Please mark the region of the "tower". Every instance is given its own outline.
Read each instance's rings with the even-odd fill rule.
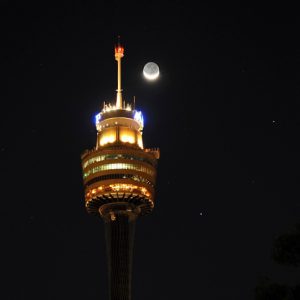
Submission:
[[[105,103],[100,113],[96,115],[95,120],[97,131],[96,146],[91,150],[84,151],[81,155],[86,209],[89,213],[101,216],[104,221],[106,240],[108,262],[109,294],[110,300],[131,300],[131,292],[132,262],[135,222],[138,217],[149,214],[154,209],[154,202],[157,162],[160,154],[159,149],[148,149],[143,146],[142,132],[144,124],[142,112],[137,110],[132,105],[123,103],[121,84],[121,60],[124,55],[124,49],[119,42],[115,47],[115,59],[117,63],[117,92],[115,105]]]

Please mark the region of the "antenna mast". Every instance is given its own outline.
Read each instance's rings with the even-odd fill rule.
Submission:
[[[120,42],[120,38],[118,35],[118,44],[119,45],[115,46],[115,58],[117,62],[118,66],[118,86],[116,92],[117,90],[116,108],[118,109],[122,109],[123,107],[122,98],[121,79],[121,59],[124,55],[124,49],[121,45]]]

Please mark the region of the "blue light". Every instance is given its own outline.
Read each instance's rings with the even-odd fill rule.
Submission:
[[[143,116],[141,111],[135,111],[134,118],[140,125],[142,127],[144,127],[144,121]]]
[[[100,112],[99,115],[98,113],[95,117],[95,123],[96,125],[100,122],[101,116]]]

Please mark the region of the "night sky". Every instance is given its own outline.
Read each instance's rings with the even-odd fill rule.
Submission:
[[[89,4],[85,1],[63,1],[59,2],[1,1],[1,119],[0,159],[1,185],[1,262],[2,284],[0,298],[5,300],[40,299],[62,300],[69,299],[108,299],[108,287],[104,227],[101,218],[88,215],[85,209],[80,155],[84,150],[94,147],[96,139],[94,116],[102,109],[103,101],[114,102],[117,85],[117,66],[114,57],[114,46],[119,34],[126,50],[122,62],[122,78],[123,98],[130,103],[136,97],[136,108],[142,110],[145,119],[144,144],[146,148],[159,147],[161,154],[158,166],[156,205],[152,215],[137,220],[133,267],[133,299],[168,299],[253,300],[256,284],[265,276],[279,282],[294,282],[299,274],[294,269],[277,265],[272,259],[273,239],[300,220],[300,104],[300,75],[299,17],[297,8],[282,2],[267,5],[247,3],[243,6],[231,3],[175,1],[141,1],[135,3],[126,1],[111,1]],[[149,60],[159,64],[161,75],[158,80],[150,83],[141,76],[143,67]]]

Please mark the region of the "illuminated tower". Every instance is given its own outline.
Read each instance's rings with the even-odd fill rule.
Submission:
[[[118,67],[118,83],[116,101],[115,105],[104,104],[102,111],[96,115],[95,120],[97,131],[97,137],[96,146],[91,150],[87,150],[81,155],[86,206],[88,213],[99,215],[103,218],[105,226],[108,261],[109,290],[110,300],[131,300],[131,277],[135,220],[140,216],[150,213],[154,207],[154,201],[157,161],[159,157],[159,149],[144,149],[142,135],[143,125],[143,118],[142,113],[122,100],[121,77],[121,60],[124,55],[124,49],[119,42],[115,49],[115,57]]]

